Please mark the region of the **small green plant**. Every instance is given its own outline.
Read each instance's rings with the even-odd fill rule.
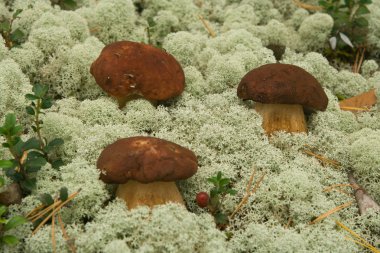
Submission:
[[[3,38],[5,42],[5,46],[9,48],[11,48],[17,45],[19,45],[23,42],[25,38],[25,34],[19,29],[13,29],[13,23],[15,19],[17,19],[22,11],[20,8],[13,13],[12,18],[9,19],[5,17],[1,17],[0,20],[0,33]]]
[[[7,232],[27,222],[27,219],[21,216],[14,216],[8,219],[5,218],[5,214],[7,213],[7,207],[3,205],[0,205],[0,249],[4,247],[5,245],[10,246],[17,244],[19,240],[16,236],[8,234],[5,235],[5,232]]]
[[[58,5],[62,8],[60,9],[67,10],[75,10],[78,6],[76,1],[74,0],[51,0],[51,3],[54,5]]]
[[[2,143],[3,147],[8,149],[13,158],[6,160],[0,160],[0,168],[5,169],[5,174],[11,179],[19,184],[24,194],[28,194],[35,188],[36,182],[36,174],[47,162],[51,163],[53,168],[58,168],[63,162],[59,159],[51,159],[49,153],[56,147],[63,144],[63,140],[59,138],[54,139],[49,142],[41,136],[42,122],[39,117],[43,113],[42,110],[52,107],[50,99],[46,98],[47,89],[45,86],[37,84],[33,88],[33,94],[27,94],[26,98],[31,100],[31,105],[26,108],[27,113],[34,116],[34,125],[31,126],[38,138],[33,137],[25,141],[20,138],[23,133],[23,130],[21,126],[17,124],[15,113],[10,113],[6,115],[4,124],[0,128],[0,136],[4,137],[6,142]]]
[[[203,208],[206,207],[213,216],[218,227],[222,229],[228,225],[228,215],[221,210],[222,204],[224,199],[226,195],[235,195],[236,191],[231,188],[231,183],[229,178],[223,178],[222,172],[218,172],[216,176],[207,179],[207,181],[213,184],[213,188],[210,190],[210,194],[208,197],[207,193],[203,192],[198,193],[196,199],[198,205]]]
[[[369,24],[366,15],[370,12],[367,6],[368,4],[372,3],[372,0],[344,0],[343,2],[340,0],[322,0],[318,2],[322,9],[333,18],[334,24],[332,32],[332,36],[329,40],[330,44],[330,49],[327,49],[327,54],[335,56],[339,58],[344,58],[353,59],[356,49],[366,46],[368,30],[368,26]]]

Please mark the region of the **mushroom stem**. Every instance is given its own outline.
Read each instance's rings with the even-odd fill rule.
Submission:
[[[305,117],[302,105],[292,104],[270,104],[256,103],[255,110],[262,116],[263,120],[262,126],[264,129],[267,135],[271,135],[272,133],[277,131],[294,132],[307,132],[307,126]]]
[[[116,196],[124,200],[130,210],[131,209],[144,205],[151,207],[158,205],[164,204],[170,202],[178,203],[184,205],[184,201],[175,183],[176,182],[162,182],[162,181],[143,184],[138,182],[134,180],[130,180],[124,184],[120,184],[117,189]]]

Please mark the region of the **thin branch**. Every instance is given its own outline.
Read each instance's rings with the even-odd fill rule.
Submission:
[[[306,4],[298,0],[293,0],[293,3],[298,7],[308,10],[315,11],[319,11],[323,10],[323,7],[319,6],[312,5],[308,4]]]
[[[355,191],[354,193],[357,204],[358,204],[359,212],[362,216],[368,212],[368,209],[380,210],[380,207],[371,197],[363,188],[358,185],[351,171],[350,173],[349,171],[348,176],[349,181],[354,187]]]

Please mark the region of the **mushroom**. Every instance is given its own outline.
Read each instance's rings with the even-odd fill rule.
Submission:
[[[102,50],[100,56],[92,63],[90,71],[99,86],[108,94],[116,98],[119,104],[119,108],[123,108],[129,100],[140,97],[144,97],[152,102],[163,101],[179,95],[183,92],[185,83],[184,73],[181,66],[173,56],[162,50],[146,44],[127,41],[119,41],[108,45]]]
[[[176,185],[175,181],[190,178],[197,170],[197,159],[194,153],[188,149],[171,142],[157,138],[151,137],[139,136],[121,139],[107,146],[101,153],[97,162],[97,168],[101,170],[101,174],[100,179],[106,183],[119,184],[116,192],[116,196],[124,200],[130,209],[143,205],[151,207],[169,202],[174,202],[184,205],[183,199]]]
[[[294,65],[275,63],[273,64],[268,64],[252,70],[245,75],[239,84],[237,91],[238,97],[244,100],[250,99],[256,102],[255,107],[256,111],[263,117],[263,127],[266,133],[269,135],[276,131],[297,132],[307,132],[307,127],[304,112],[309,113],[317,110],[324,111],[327,107],[328,99],[324,91],[318,81],[310,74],[303,69]]]

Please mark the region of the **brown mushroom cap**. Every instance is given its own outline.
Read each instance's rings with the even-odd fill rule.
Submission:
[[[180,65],[173,56],[158,48],[145,44],[127,41],[121,41],[107,45],[102,51],[99,57],[95,60],[91,66],[90,72],[94,76],[97,83],[106,93],[117,98],[123,98],[137,94],[151,100],[162,101],[179,95],[183,92],[185,83],[184,73]]]
[[[297,104],[302,105],[305,111],[313,111],[317,110],[324,111],[327,107],[328,99],[320,84],[313,76],[303,69],[294,65],[275,63],[273,64],[267,64],[252,70],[245,75],[239,84],[237,92],[239,98],[244,99],[250,99],[257,102],[268,104]]]
[[[148,183],[156,181],[175,181],[190,178],[197,170],[197,159],[194,153],[188,149],[171,142],[157,138],[151,137],[138,136],[134,137],[121,139],[107,146],[100,155],[97,162],[97,168],[103,172],[99,178],[106,183],[111,183],[122,184],[131,179],[143,183]]]

